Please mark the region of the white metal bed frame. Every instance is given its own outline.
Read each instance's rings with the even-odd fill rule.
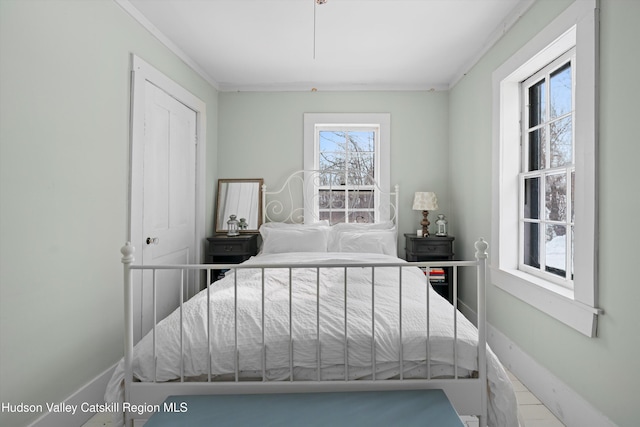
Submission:
[[[124,399],[130,406],[123,408],[125,415],[125,425],[131,425],[134,420],[148,418],[158,406],[170,395],[284,393],[294,393],[336,391],[406,390],[411,389],[443,389],[459,414],[479,416],[480,426],[487,426],[487,354],[485,296],[487,243],[481,239],[476,244],[476,261],[401,262],[390,264],[359,263],[355,264],[329,264],[265,265],[253,263],[249,266],[232,264],[165,265],[147,266],[133,265],[134,249],[129,242],[121,249],[124,268],[125,312],[124,381]],[[454,365],[454,378],[431,378],[427,359],[427,379],[404,379],[403,374],[403,357],[401,344],[399,357],[400,371],[399,379],[375,379],[376,351],[374,339],[371,348],[372,380],[350,380],[348,376],[348,362],[347,331],[345,326],[345,380],[322,381],[320,374],[321,356],[319,334],[316,341],[318,369],[317,381],[294,380],[292,351],[293,341],[290,328],[289,338],[290,370],[290,379],[283,381],[268,381],[265,375],[266,348],[264,341],[264,269],[285,268],[290,270],[301,268],[315,268],[319,271],[325,268],[344,268],[346,286],[346,270],[353,267],[370,267],[374,276],[375,269],[381,267],[398,267],[400,282],[403,268],[416,267],[453,267]],[[181,272],[180,292],[184,296],[185,276],[188,272],[205,272],[207,299],[211,291],[212,270],[229,269],[233,271],[235,292],[237,297],[237,272],[243,268],[262,269],[263,285],[262,292],[262,354],[263,376],[261,381],[240,380],[237,338],[237,311],[235,319],[236,354],[234,378],[230,381],[213,380],[211,369],[212,348],[209,344],[209,371],[205,382],[184,381],[184,354],[181,328],[181,378],[174,382],[135,382],[133,376],[134,321],[133,274],[135,270],[152,271],[153,280],[154,318],[152,331],[155,343],[156,323],[155,312],[156,272],[162,270],[177,270]],[[477,378],[458,377],[457,344],[457,309],[457,286],[458,268],[469,267],[477,269],[477,288],[478,372]],[[398,187],[396,186],[393,216],[397,218]],[[427,355],[429,359],[429,316],[427,316]],[[402,312],[402,285],[398,290],[400,297],[398,311]],[[263,202],[263,214],[267,219],[269,203]],[[374,338],[376,327],[375,316],[372,316],[372,331]],[[207,325],[207,341],[212,343],[208,320]],[[263,186],[263,194],[277,194],[285,191],[285,187],[273,193],[267,193]],[[184,297],[180,301],[180,319],[182,315]],[[425,302],[429,313],[429,291]],[[402,320],[400,322],[400,342],[402,342]],[[318,335],[320,314],[319,308],[317,313]],[[372,297],[372,314],[376,311]],[[288,217],[290,222],[293,218],[291,212]],[[288,305],[291,311],[291,298]]]
[[[342,180],[343,171],[321,170],[299,170],[290,174],[279,189],[274,191],[268,191],[265,183],[262,187],[262,223],[273,221],[278,222],[301,223],[315,222],[323,219],[319,214],[318,209],[319,189],[321,188],[329,193],[344,193],[345,187],[335,182]],[[348,190],[354,193],[375,192],[372,206],[365,207],[366,210],[374,210],[381,215],[381,218],[376,218],[376,222],[385,221],[393,221],[398,226],[399,216],[397,212],[399,193],[399,185],[394,186],[394,193],[382,187],[368,174],[367,176],[360,178],[362,182],[356,186],[351,185]],[[328,209],[331,214],[331,208],[337,205],[336,210],[345,207],[334,201]],[[303,198],[297,199],[295,193]],[[272,200],[267,200],[270,196]]]

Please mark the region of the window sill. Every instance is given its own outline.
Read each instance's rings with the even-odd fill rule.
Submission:
[[[522,272],[518,270],[507,270],[490,267],[490,281],[499,288],[572,328],[589,337],[595,337],[597,332],[597,324],[598,314],[604,314],[601,309],[595,308],[575,300],[573,295],[573,291],[531,275]]]

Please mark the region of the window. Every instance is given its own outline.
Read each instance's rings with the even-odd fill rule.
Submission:
[[[311,193],[305,196],[305,215],[312,211],[314,220],[328,220],[332,223],[345,222],[377,222],[389,219],[389,214],[382,199],[389,196],[389,130],[390,114],[344,114],[305,114],[305,170],[323,171],[313,181],[313,185],[305,190]]]
[[[523,124],[521,148],[521,172],[519,176],[519,193],[520,215],[519,245],[521,252],[519,259],[519,269],[573,290],[573,244],[575,212],[573,208],[575,199],[573,185],[575,178],[573,123],[575,50],[571,50],[523,82],[520,95],[523,102],[520,119]]]
[[[576,1],[493,73],[493,193],[491,279],[496,286],[588,336],[595,336],[598,316],[602,311],[597,306],[597,194],[596,190],[597,108],[597,67],[598,11],[595,0]]]
[[[374,185],[376,181],[376,148],[379,144],[379,127],[358,126],[316,126],[318,145],[317,149],[318,163],[318,169],[324,173],[319,176],[318,189],[318,211],[320,220],[328,220],[332,223],[343,222],[375,222],[376,218],[375,206]]]

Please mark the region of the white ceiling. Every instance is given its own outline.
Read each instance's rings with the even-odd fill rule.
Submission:
[[[531,4],[534,0],[327,0],[326,4],[317,5],[314,0],[116,0],[120,4],[221,91],[250,90],[390,90],[425,90],[450,88],[475,62]]]

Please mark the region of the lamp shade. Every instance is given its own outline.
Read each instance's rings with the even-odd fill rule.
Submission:
[[[428,211],[438,210],[437,198],[435,192],[416,192],[414,198],[413,206],[413,210]]]

